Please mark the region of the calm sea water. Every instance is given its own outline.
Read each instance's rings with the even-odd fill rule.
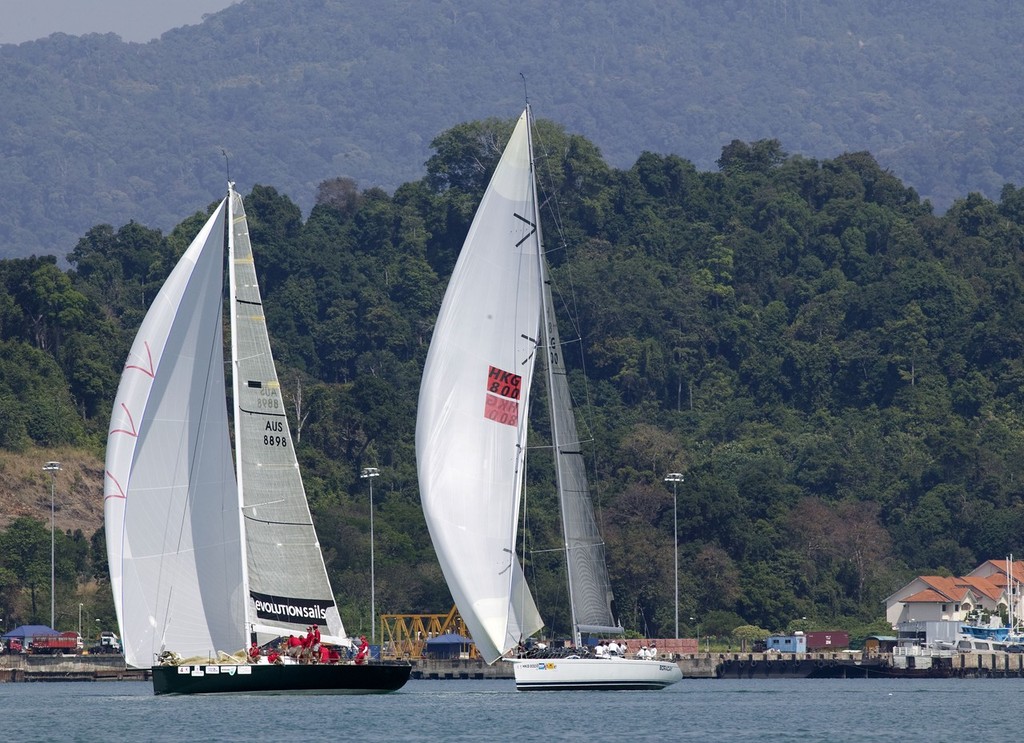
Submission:
[[[154,697],[149,682],[0,683],[0,728],[4,741],[246,741],[502,741],[830,741],[926,741],[936,743],[968,739],[1017,740],[1022,726],[1020,705],[1024,689],[1023,679],[952,680],[687,680],[661,692],[516,692],[512,681],[412,681],[400,692],[385,696],[264,696]]]

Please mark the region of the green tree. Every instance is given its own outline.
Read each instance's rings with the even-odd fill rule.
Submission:
[[[30,620],[37,623],[42,621],[44,614],[39,603],[40,594],[49,599],[50,577],[50,535],[48,529],[38,520],[28,517],[19,517],[12,522],[4,532],[0,533],[0,551],[4,567],[18,577],[20,585],[29,592],[31,611]]]

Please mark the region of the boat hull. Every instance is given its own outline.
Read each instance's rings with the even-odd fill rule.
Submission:
[[[412,665],[400,663],[381,663],[365,665],[344,664],[306,665],[227,665],[223,664],[165,665],[152,667],[154,694],[253,693],[370,694],[386,693],[398,690],[409,680]]]
[[[517,690],[655,690],[662,689],[681,680],[681,670],[675,662],[617,659],[569,658],[549,658],[544,659],[514,660],[514,671]]]

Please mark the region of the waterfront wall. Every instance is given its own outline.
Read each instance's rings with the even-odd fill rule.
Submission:
[[[999,652],[968,652],[962,653],[917,651],[909,654],[867,653],[820,653],[778,654],[764,653],[720,654],[713,660],[717,678],[732,679],[781,678],[997,678],[1024,677],[1024,654]]]
[[[729,678],[734,679],[830,677],[842,678],[863,677],[984,677],[995,678],[1024,677],[1024,654],[990,653],[959,653],[933,657],[922,655],[901,658],[888,654],[842,653],[696,653],[674,657],[685,679]],[[36,656],[21,654],[0,656],[0,682],[136,680],[142,681],[150,679],[149,669],[128,669],[122,656]],[[489,666],[480,660],[413,660],[412,679],[461,680],[514,679],[512,663],[499,662]],[[662,660],[673,660],[672,656],[664,654]]]
[[[411,660],[413,668],[411,678],[416,679],[462,679],[466,680],[499,679],[514,679],[513,664],[499,661],[489,666],[481,660],[423,660]]]
[[[117,655],[66,656],[56,655],[37,656],[29,654],[0,655],[0,682],[23,681],[75,681],[120,680],[143,680],[148,678],[149,670],[133,669],[127,668],[123,656]]]

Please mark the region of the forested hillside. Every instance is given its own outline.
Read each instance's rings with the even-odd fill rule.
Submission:
[[[680,157],[645,153],[628,169],[611,168],[588,139],[541,120],[536,143],[550,213],[545,231],[557,292],[573,310],[562,329],[576,397],[592,404],[580,417],[593,438],[589,457],[620,617],[628,628],[656,636],[672,631],[673,492],[663,480],[668,471],[686,474],[678,490],[682,609],[708,631],[724,633],[745,622],[776,630],[799,616],[833,628],[880,618],[880,600],[916,572],[966,572],[979,561],[1021,551],[1024,438],[1021,427],[1024,327],[1024,191],[1007,185],[997,202],[970,194],[939,216],[865,151],[822,160],[786,153],[776,140],[728,143],[711,171]],[[380,467],[376,496],[377,606],[381,612],[444,611],[450,604],[419,510],[413,444],[417,391],[434,315],[479,197],[512,122],[489,120],[457,125],[436,139],[425,177],[388,193],[341,179],[323,181],[307,220],[293,201],[269,185],[255,186],[245,200],[268,319],[312,505],[346,623],[365,627],[368,613],[368,499],[360,468]],[[91,229],[68,256],[72,269],[62,272],[51,257],[0,261],[0,404],[4,450],[79,445],[100,457],[119,370],[145,307],[205,216],[201,209],[167,236],[136,223]],[[530,522],[526,565],[550,629],[567,632],[557,532],[543,505],[551,498],[550,467],[535,457],[529,474]],[[0,610],[28,621],[15,567],[7,565]]]
[[[708,170],[728,142],[778,138],[787,150],[825,159],[865,149],[940,210],[972,190],[996,199],[1005,182],[1024,183],[1024,130],[1019,125],[1024,59],[1018,52],[1024,5],[993,0],[884,2],[876,0],[725,0],[718,2],[635,0],[631,3],[522,0],[376,0],[244,0],[194,26],[175,30],[148,44],[126,44],[113,34],[72,37],[60,34],[34,42],[0,47],[0,257],[68,254],[84,231],[97,224],[135,221],[167,231],[186,213],[222,190],[225,150],[240,188],[271,182],[309,214],[319,182],[341,176],[389,191],[421,176],[432,138],[462,120],[510,115],[523,104],[522,72],[537,111],[594,141],[614,168],[628,168],[642,152],[674,153]]]

